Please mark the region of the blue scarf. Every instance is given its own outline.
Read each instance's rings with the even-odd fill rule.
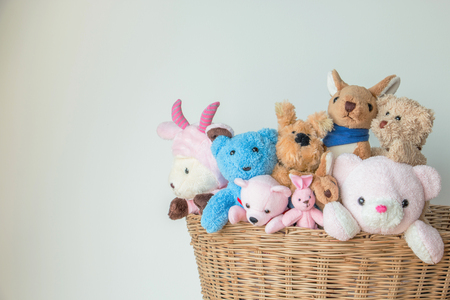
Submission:
[[[348,144],[360,142],[369,140],[369,129],[353,129],[341,126],[334,124],[334,128],[333,131],[329,132],[323,140],[324,145],[327,147],[331,147],[335,146]]]

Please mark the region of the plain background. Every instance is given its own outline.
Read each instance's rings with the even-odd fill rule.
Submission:
[[[202,110],[213,101],[222,102],[214,121],[229,124],[238,133],[269,127],[276,128],[274,102],[288,99],[296,105],[299,119],[317,111],[326,110],[329,97],[326,86],[326,73],[335,67],[347,83],[370,87],[392,73],[403,79],[397,95],[411,97],[437,113],[434,128],[423,151],[428,158],[428,163],[440,172],[443,182],[442,193],[432,203],[450,205],[450,169],[448,127],[450,74],[449,1],[193,1],[21,0],[0,2],[0,300],[143,299],[201,299],[200,286],[192,248],[184,220],[172,221],[167,218],[168,205],[173,196],[167,182],[171,161],[170,142],[157,138],[156,128],[159,123],[170,120],[171,106],[176,99],[182,99],[185,116],[192,122],[198,121]],[[371,143],[377,144],[372,134]]]

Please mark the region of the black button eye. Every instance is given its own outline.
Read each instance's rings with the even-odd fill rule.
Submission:
[[[335,103],[337,101],[339,97],[336,97],[333,99],[333,103]]]
[[[386,111],[386,115],[389,115],[391,113],[387,112]]]
[[[258,152],[260,150],[256,147],[255,147],[251,150],[254,152]]]
[[[407,207],[409,203],[407,199],[404,199],[402,202],[402,206],[403,208]]]
[[[364,205],[365,201],[363,197],[360,197],[358,200],[358,202],[361,206]]]
[[[266,214],[270,213],[270,210],[266,209],[265,212]]]
[[[250,208],[250,206],[247,202],[246,207],[246,208]]]
[[[368,105],[369,111],[370,113],[373,109],[373,105],[369,103]]]
[[[293,131],[292,130],[292,134],[295,134],[297,132]]]
[[[234,155],[235,154],[235,150],[232,150],[230,153],[230,155]]]
[[[401,120],[401,117],[400,116],[396,116],[395,119],[399,121]]]
[[[189,169],[187,167],[185,170],[186,175],[187,174],[189,174]]]

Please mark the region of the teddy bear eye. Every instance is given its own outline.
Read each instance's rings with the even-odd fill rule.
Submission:
[[[292,134],[295,134],[297,132],[293,131],[292,130]]]
[[[400,116],[396,116],[395,119],[399,121],[401,120],[401,117]]]
[[[250,206],[247,202],[246,207],[246,208],[250,208]]]
[[[230,155],[234,155],[235,154],[235,150],[232,150],[230,153]]]
[[[402,202],[402,206],[403,208],[408,206],[409,203],[407,199],[404,199]]]
[[[373,105],[369,103],[368,105],[369,111],[370,113],[373,109]]]
[[[335,103],[337,101],[339,97],[336,97],[333,99],[333,103]]]
[[[270,210],[266,209],[265,212],[266,214],[270,213]]]
[[[189,174],[189,169],[187,167],[185,170],[186,175],[187,174]]]
[[[256,147],[255,147],[251,150],[254,152],[258,152],[260,150]]]
[[[363,197],[360,197],[358,200],[358,202],[361,206],[364,205],[365,201]]]
[[[391,113],[387,112],[386,111],[386,115],[389,115]]]

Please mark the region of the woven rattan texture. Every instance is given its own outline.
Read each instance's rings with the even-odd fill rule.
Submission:
[[[438,229],[445,243],[445,254],[441,262],[436,265],[427,265],[417,258],[401,236],[386,236],[361,233],[348,242],[340,242],[330,237],[322,230],[312,230],[294,227],[290,227],[275,234],[266,234],[263,227],[256,227],[246,223],[227,225],[218,233],[207,234],[200,224],[200,216],[190,215],[186,219],[196,258],[204,299],[398,299],[450,299],[450,207],[431,205],[427,218],[434,227]]]

